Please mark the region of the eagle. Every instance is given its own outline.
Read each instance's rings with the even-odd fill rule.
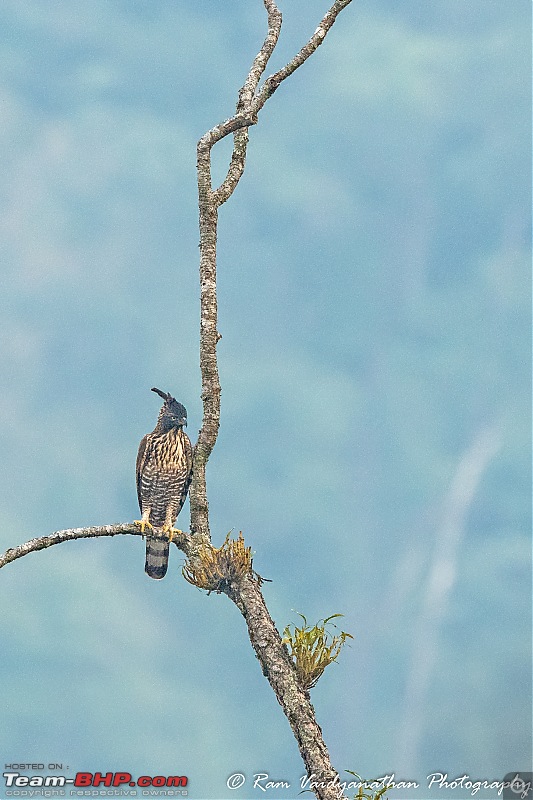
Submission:
[[[173,527],[186,499],[192,475],[192,446],[189,438],[182,428],[187,425],[187,413],[185,407],[168,393],[156,388],[152,388],[164,401],[154,430],[143,437],[140,443],[136,464],[137,495],[142,518],[136,523],[141,525],[142,534],[146,528],[159,529],[170,535],[169,540],[162,539],[147,535],[145,571],[150,578],[161,579],[165,576],[168,566],[169,546],[173,533],[177,532]]]

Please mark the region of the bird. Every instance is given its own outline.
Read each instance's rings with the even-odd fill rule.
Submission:
[[[143,437],[140,443],[136,463],[136,477],[138,501],[142,517],[134,522],[140,525],[143,535],[146,528],[159,529],[170,535],[168,540],[147,535],[145,571],[149,577],[162,580],[168,569],[169,545],[174,533],[178,532],[173,527],[186,499],[192,476],[192,446],[189,438],[182,428],[187,425],[187,413],[185,407],[168,393],[156,388],[151,389],[164,400],[154,430]]]

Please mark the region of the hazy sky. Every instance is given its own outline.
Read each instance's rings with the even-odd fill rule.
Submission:
[[[354,640],[311,693],[334,766],[370,777],[389,773],[421,783],[414,798],[429,797],[426,776],[433,771],[493,780],[528,766],[531,751],[530,414],[530,4],[524,0],[353,1],[311,60],[275,93],[250,134],[247,169],[236,193],[220,213],[218,267],[222,426],[207,474],[214,544],[240,529],[253,549],[271,612],[280,630],[301,611],[312,622],[337,612]],[[0,331],[3,548],[61,528],[131,520],[137,516],[134,469],[138,441],[154,426],[159,406],[151,385],[170,391],[187,407],[191,439],[200,426],[198,243],[195,146],[205,130],[233,113],[238,90],[266,31],[261,1],[113,0],[5,0],[0,9],[1,266],[3,279]],[[158,583],[144,577],[143,543],[135,537],[70,543],[29,556],[1,570],[3,708],[0,749],[4,762],[55,762],[76,770],[188,775],[190,798],[256,797],[225,787],[229,774],[265,772],[292,785],[275,797],[297,797],[303,768],[293,737],[250,648],[242,618],[224,597],[204,595],[180,578],[181,557],[173,551],[168,578]],[[314,30],[328,2],[285,0],[283,33],[269,72],[286,62]],[[231,151],[224,142],[214,155],[214,180],[221,180]],[[433,797],[466,797],[440,788]]]

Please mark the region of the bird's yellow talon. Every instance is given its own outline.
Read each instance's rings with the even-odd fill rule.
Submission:
[[[133,521],[135,525],[139,525],[141,528],[141,533],[144,534],[145,527],[147,527],[152,530],[153,530],[153,526],[149,521],[140,519],[142,520],[135,520]]]
[[[178,529],[176,529],[169,525],[167,525],[162,528],[163,532],[168,534],[169,538],[169,542],[173,541],[174,535],[178,534],[182,535],[184,532]]]

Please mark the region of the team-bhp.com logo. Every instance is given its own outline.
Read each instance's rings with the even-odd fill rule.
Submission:
[[[140,787],[144,788],[151,787],[162,788],[187,786],[188,780],[187,776],[141,776],[135,780],[129,772],[111,772],[103,773],[77,772],[73,779],[62,775],[36,775],[28,776],[15,772],[3,772],[6,788],[47,787],[60,788],[68,786],[81,788],[114,787]]]

